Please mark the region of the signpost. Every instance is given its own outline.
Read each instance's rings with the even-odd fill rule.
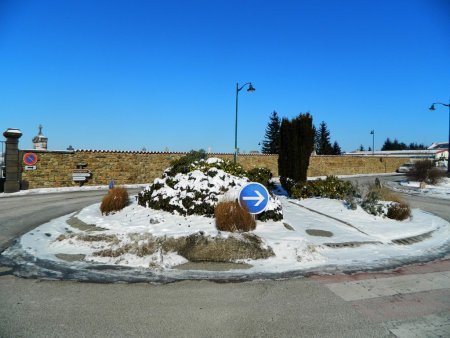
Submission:
[[[82,167],[87,165],[83,163],[79,163],[77,166],[78,168],[73,170],[72,175],[72,180],[75,182],[79,182],[80,184],[80,186],[90,178],[92,174],[90,170],[88,169],[82,169],[84,168]]]
[[[248,184],[242,188],[239,194],[239,202],[241,206],[244,205],[246,206],[250,214],[255,215],[264,212],[268,205],[269,199],[269,193],[265,186],[259,183],[253,182]]]
[[[23,157],[23,163],[28,166],[33,166],[37,163],[38,159],[38,156],[34,153],[25,153]]]
[[[76,181],[86,181],[91,175],[91,171],[87,169],[74,169],[72,175],[73,180]]]

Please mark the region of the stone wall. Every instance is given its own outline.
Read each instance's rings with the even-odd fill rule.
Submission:
[[[22,181],[28,181],[28,188],[55,187],[76,186],[80,184],[73,181],[72,176],[73,170],[81,163],[86,164],[85,169],[92,171],[92,176],[84,185],[107,185],[110,180],[114,180],[117,185],[126,184],[148,183],[160,176],[165,168],[169,167],[171,161],[185,155],[185,153],[128,152],[110,151],[77,151],[73,152],[63,151],[48,151],[30,150],[38,155],[38,161],[36,165],[36,170],[22,170]],[[239,162],[246,170],[255,167],[268,167],[273,173],[277,175],[277,155],[239,155]],[[218,158],[233,160],[233,154],[213,154]],[[26,151],[21,151],[20,158],[22,158]]]
[[[28,188],[76,186],[80,185],[72,180],[72,173],[79,163],[87,164],[85,168],[92,172],[92,177],[84,185],[107,185],[112,178],[118,185],[123,184],[149,183],[161,175],[164,169],[168,167],[171,161],[184,155],[185,153],[124,152],[114,151],[48,151],[30,150],[38,155],[38,161],[36,165],[36,170],[25,170],[22,163],[22,180],[28,182]],[[377,173],[394,172],[402,163],[407,162],[408,158],[360,156],[312,156],[307,176],[316,176]],[[246,170],[255,167],[268,167],[276,177],[278,173],[277,155],[245,154],[239,156],[239,162]],[[233,160],[233,154],[213,154],[218,158]],[[26,151],[22,150],[19,156],[21,158]]]
[[[330,156],[323,155],[319,156],[312,156],[310,160],[310,165],[308,169],[308,176],[344,175],[382,173],[389,173],[393,172],[402,164],[409,161],[409,158],[401,157],[360,156]]]

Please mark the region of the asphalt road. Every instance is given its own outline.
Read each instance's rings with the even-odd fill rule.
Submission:
[[[15,238],[19,237],[38,226],[50,220],[79,210],[89,205],[100,202],[106,191],[80,191],[76,192],[23,195],[0,198],[0,252],[7,248]],[[130,196],[140,191],[140,189],[128,189]]]
[[[0,268],[0,337],[179,337],[403,337],[446,336],[450,331],[450,261],[445,261],[403,268],[393,272],[368,274],[324,276],[277,281],[257,281],[241,283],[216,283],[205,281],[186,281],[164,285],[138,284],[98,284],[67,281],[45,281],[13,277],[7,268]],[[0,198],[0,244],[4,247],[15,237],[50,219],[78,210],[85,206],[99,201],[105,193],[99,191]],[[431,210],[437,201],[412,196],[408,201],[416,200],[426,210]],[[447,202],[436,208],[437,212],[449,211]],[[374,181],[373,176],[365,181]]]

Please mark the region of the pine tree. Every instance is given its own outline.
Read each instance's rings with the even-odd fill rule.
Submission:
[[[422,150],[427,148],[422,144],[412,143],[408,144],[407,146],[404,142],[400,142],[396,139],[393,140],[395,141],[391,141],[390,138],[387,138],[383,145],[382,149],[380,149],[384,151],[397,150]]]
[[[383,151],[395,150],[393,148],[393,144],[389,137],[385,140],[385,141],[382,148],[380,149]]]
[[[365,149],[363,145],[361,144],[359,148],[359,151],[365,151]]]
[[[266,128],[265,134],[265,138],[263,142],[262,149],[262,153],[269,154],[278,154],[279,152],[280,136],[280,132],[281,122],[279,117],[276,111],[273,111],[270,117],[270,120]]]
[[[325,122],[323,121],[322,121],[319,126],[317,133],[316,139],[317,139],[316,151],[318,155],[328,155],[333,154],[333,148],[330,142],[330,133]]]
[[[332,148],[332,154],[335,155],[341,155],[342,153],[341,149],[337,141],[335,141]]]
[[[409,150],[425,150],[428,148],[423,144],[419,144],[412,142],[414,143],[410,143],[410,145],[408,147]]]

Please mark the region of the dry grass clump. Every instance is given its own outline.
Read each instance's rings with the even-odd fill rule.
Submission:
[[[261,239],[257,236],[253,234],[232,235],[227,238],[218,237],[214,238],[197,233],[189,236],[185,239],[185,244],[182,248],[178,250],[178,254],[193,262],[232,262],[243,259],[265,259],[275,255],[271,247],[265,247]]]
[[[100,208],[102,214],[108,215],[109,213],[122,210],[128,203],[129,198],[128,193],[124,188],[120,187],[116,187],[109,190],[107,195],[103,199]]]
[[[367,192],[374,194],[378,197],[378,200],[389,201],[397,203],[404,203],[403,199],[396,193],[383,186],[382,186],[373,185],[369,187],[369,191]]]
[[[173,252],[177,252],[186,245],[186,240],[184,237],[178,238],[157,237],[147,234],[140,234],[136,233],[128,235],[132,242],[115,248],[110,248],[94,252],[94,256],[109,257],[118,257],[125,254],[133,254],[139,257],[149,256],[161,250],[162,253]]]
[[[115,235],[97,234],[83,234],[79,235],[75,235],[76,239],[79,240],[87,242],[97,242],[101,241],[118,244],[119,243],[119,239]]]
[[[446,171],[438,168],[436,167],[432,167],[428,172],[428,181],[433,185],[435,185],[441,182],[446,176]]]
[[[410,217],[411,215],[411,211],[409,205],[405,203],[393,203],[388,209],[387,216],[388,218],[398,220],[404,220]]]
[[[214,211],[216,226],[218,230],[222,231],[237,232],[235,231],[247,232],[256,229],[256,222],[246,208],[242,207],[237,201],[225,201],[217,204]]]

